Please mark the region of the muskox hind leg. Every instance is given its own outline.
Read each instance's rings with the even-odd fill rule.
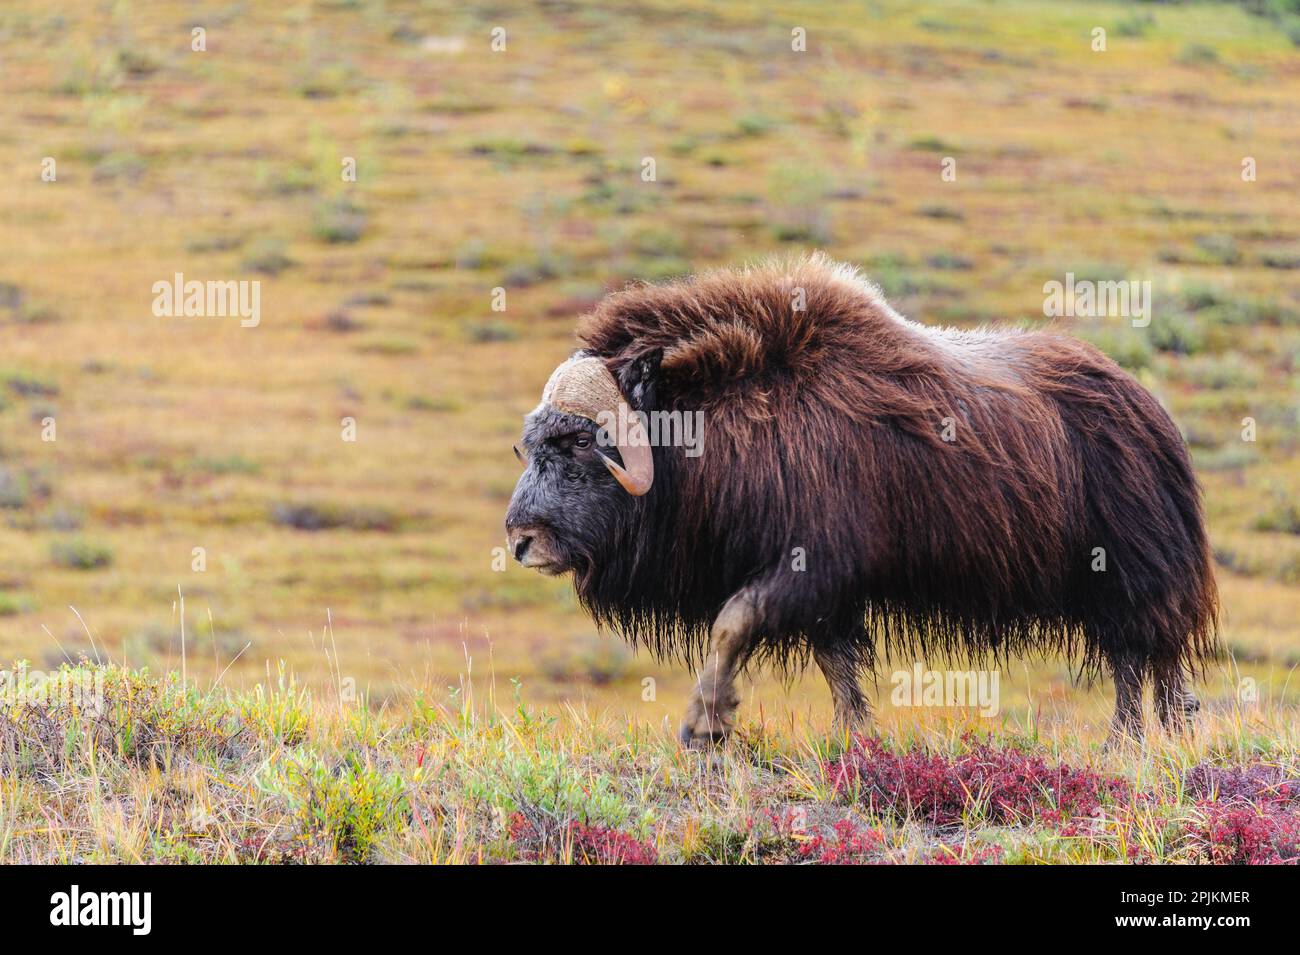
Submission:
[[[688,707],[679,735],[682,744],[695,748],[702,748],[724,741],[732,729],[735,709],[739,702],[739,696],[735,688],[735,678],[752,639],[758,616],[755,594],[748,588],[738,592],[728,600],[712,625],[708,649],[695,692]]]
[[[1186,676],[1184,668],[1179,660],[1157,660],[1153,665],[1156,712],[1165,730],[1172,734],[1179,734],[1186,731],[1189,719],[1199,711],[1200,705],[1195,695],[1186,688]]]
[[[1128,740],[1140,742],[1143,736],[1143,715],[1142,711],[1143,685],[1146,665],[1128,658],[1112,657],[1109,662],[1116,689],[1116,707],[1107,745],[1112,746]]]
[[[834,705],[834,729],[837,736],[859,732],[869,727],[871,717],[870,704],[861,691],[857,658],[849,648],[834,648],[814,647],[813,654],[816,663],[830,686]]]

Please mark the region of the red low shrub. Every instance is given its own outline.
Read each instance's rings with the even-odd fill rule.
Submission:
[[[924,859],[924,864],[941,865],[974,865],[998,863],[1002,860],[1002,848],[997,846],[988,846],[976,848],[963,846],[943,848],[934,851]]]
[[[1254,804],[1238,800],[1227,803],[1201,803],[1205,815],[1203,823],[1193,828],[1191,835],[1197,846],[1200,860],[1215,864],[1300,864],[1300,814],[1283,800],[1269,800]]]
[[[871,810],[920,819],[935,825],[955,825],[978,803],[984,807],[984,816],[996,824],[1012,824],[1034,819],[1053,823],[1096,815],[1106,803],[1125,805],[1133,798],[1130,785],[1121,778],[1102,775],[1091,769],[1049,764],[1044,758],[1015,749],[997,749],[978,741],[966,753],[955,757],[915,749],[895,754],[875,738],[859,737],[851,750],[824,767],[838,794],[852,793]]]
[[[571,821],[548,832],[541,832],[520,813],[515,813],[511,819],[508,835],[522,857],[534,861],[562,861],[565,846],[571,849],[571,861],[575,864],[620,865],[652,865],[658,863],[658,853],[654,845],[620,830],[600,825]]]
[[[850,819],[841,819],[833,825],[833,836],[817,834],[799,844],[800,855],[806,860],[828,865],[857,865],[878,863],[884,846],[883,834],[877,829],[861,829]]]
[[[766,814],[772,825],[773,833],[786,846],[793,846],[800,860],[823,865],[889,865],[898,862],[897,853],[891,855],[884,833],[878,829],[862,827],[850,818],[841,818],[828,831],[820,830],[808,835],[796,826],[794,812],[782,814],[768,810]],[[974,848],[963,846],[937,848],[918,860],[921,864],[979,864],[1001,861],[1002,850],[998,847]]]
[[[1242,767],[1222,767],[1201,763],[1187,772],[1183,780],[1188,794],[1199,799],[1197,804],[1202,814],[1201,820],[1188,828],[1198,860],[1216,864],[1300,864],[1300,781],[1279,767],[1260,763]]]
[[[1239,801],[1255,802],[1278,799],[1300,803],[1300,780],[1290,776],[1280,767],[1258,763],[1243,767],[1220,767],[1202,762],[1185,773],[1184,781],[1187,792],[1194,797],[1224,803]]]

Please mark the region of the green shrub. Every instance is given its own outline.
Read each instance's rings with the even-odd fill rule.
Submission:
[[[1241,254],[1234,237],[1226,234],[1215,233],[1197,236],[1195,240],[1196,245],[1205,260],[1212,263],[1226,265],[1234,265],[1241,261]]]
[[[282,799],[293,816],[303,837],[327,841],[346,861],[362,863],[370,859],[379,836],[409,812],[404,782],[398,773],[384,772],[369,764],[362,754],[350,753],[331,764],[317,752],[297,751],[282,764],[261,773],[257,780],[262,789]]]
[[[1116,22],[1115,29],[1116,36],[1137,37],[1145,36],[1156,24],[1155,18],[1149,13],[1142,12],[1123,17]]]
[[[158,60],[148,53],[137,49],[122,49],[117,52],[116,57],[117,66],[123,73],[136,78],[141,78],[149,76],[158,71],[160,67]]]
[[[360,87],[360,78],[356,69],[345,63],[330,63],[328,64],[312,64],[300,70],[300,76],[295,88],[298,93],[307,99],[329,99],[353,92]]]
[[[33,605],[30,599],[22,595],[0,591],[0,617],[18,615],[29,611]]]
[[[274,276],[296,264],[285,252],[285,245],[280,239],[264,238],[256,241],[249,249],[242,262],[243,268],[251,271]]]
[[[1215,64],[1219,62],[1218,52],[1212,47],[1199,43],[1192,43],[1185,46],[1176,57],[1177,62],[1184,65],[1198,66]]]
[[[68,541],[58,541],[51,546],[51,558],[56,565],[69,569],[82,570],[92,570],[109,566],[114,558],[110,548],[105,545],[78,538]]]
[[[1300,325],[1300,311],[1284,304],[1278,297],[1268,298],[1248,298],[1234,296],[1220,289],[1211,286],[1195,284],[1186,286],[1178,293],[1178,301],[1184,310],[1195,312],[1207,327],[1215,325],[1230,326],[1270,325],[1283,326]]]
[[[27,325],[43,325],[54,324],[61,320],[60,314],[49,305],[26,305],[15,313],[14,319],[17,323]]]
[[[549,147],[541,143],[510,136],[503,136],[477,141],[469,150],[476,155],[487,156],[510,163],[523,159],[524,157],[546,155],[552,151]]]
[[[1115,361],[1122,367],[1130,371],[1136,371],[1146,368],[1150,365],[1153,355],[1152,345],[1149,336],[1136,334],[1138,330],[1128,329],[1119,330],[1099,329],[1085,333],[1085,337]]]
[[[244,457],[238,454],[232,454],[224,456],[196,456],[187,463],[186,469],[192,472],[216,475],[229,475],[234,474],[255,475],[261,472],[261,465],[257,462]]]
[[[37,397],[51,397],[56,396],[61,392],[58,384],[46,378],[22,371],[9,371],[0,373],[0,378],[12,393],[24,398]]]
[[[919,295],[943,296],[952,294],[952,288],[914,270],[912,262],[902,257],[891,255],[883,255],[872,260],[864,266],[864,272],[871,281],[878,285],[888,298],[897,298]],[[963,314],[970,315],[973,310],[963,309]],[[956,307],[950,303],[948,309]]]
[[[915,150],[956,155],[960,150],[956,146],[945,141],[936,136],[931,135],[915,138],[908,143],[908,148]]]
[[[602,686],[616,682],[627,675],[632,661],[632,653],[622,642],[597,635],[590,635],[577,643],[571,650],[558,652],[541,660],[541,668],[548,677],[557,682],[569,682],[586,683]]]
[[[751,137],[760,136],[774,128],[777,124],[774,120],[762,114],[753,113],[738,117],[736,123],[737,130],[742,136]]]
[[[1280,270],[1291,270],[1300,269],[1300,250],[1284,249],[1272,249],[1263,251],[1260,255],[1260,261],[1265,267]]]
[[[130,184],[136,183],[145,173],[147,166],[146,159],[133,153],[122,151],[115,151],[106,155],[95,164],[92,173],[93,180],[97,182],[124,182]]]
[[[967,271],[974,268],[974,262],[970,258],[952,253],[943,252],[929,256],[925,262],[933,268],[943,270]]]
[[[467,338],[471,341],[477,343],[484,343],[512,341],[519,337],[518,330],[508,323],[500,320],[477,320],[464,323],[464,330]]]
[[[1186,380],[1200,387],[1216,390],[1250,388],[1257,384],[1259,379],[1258,369],[1239,354],[1232,353],[1219,356],[1205,355],[1194,357],[1178,366],[1178,374]]]
[[[317,205],[313,218],[313,233],[318,239],[333,244],[353,243],[359,240],[364,232],[367,220],[366,213],[347,196],[323,201]]]
[[[772,233],[779,240],[823,244],[831,240],[830,223],[823,197],[829,188],[829,180],[824,172],[807,164],[784,163],[773,169],[768,182],[768,199],[772,221]]]
[[[213,253],[234,250],[240,248],[245,242],[244,237],[229,235],[219,235],[215,236],[200,236],[187,240],[185,246],[186,251],[197,254]]]
[[[1252,466],[1259,462],[1260,458],[1259,452],[1252,446],[1240,442],[1217,449],[1202,451],[1193,448],[1193,462],[1198,470],[1217,472],[1226,471],[1238,471]]]
[[[24,472],[8,467],[0,467],[0,508],[15,509],[20,509],[26,506],[30,497],[30,483],[28,475]]]
[[[273,523],[302,530],[313,531],[341,529],[368,531],[396,531],[401,525],[401,517],[385,507],[370,505],[343,505],[327,503],[316,503],[300,504],[282,503],[274,506],[271,513]]]
[[[356,347],[357,351],[364,354],[374,354],[388,356],[402,356],[415,354],[419,352],[419,344],[409,339],[399,338],[375,338],[360,344]]]
[[[684,258],[670,257],[657,257],[644,260],[638,265],[635,278],[651,282],[659,282],[682,277],[689,275],[692,271],[690,262]]]
[[[925,217],[943,221],[964,221],[965,215],[961,210],[941,204],[928,204],[917,208],[917,214]]]
[[[250,693],[240,696],[237,702],[240,716],[246,726],[260,739],[289,746],[296,746],[305,740],[310,723],[311,699],[307,690],[298,686],[296,679],[286,675],[285,665],[281,663],[278,670],[276,686],[272,689],[258,682]]]
[[[629,809],[613,779],[603,774],[593,774],[572,760],[569,753],[539,746],[534,752],[503,747],[491,766],[477,767],[465,786],[467,794],[507,814],[523,810],[538,811],[556,818],[574,818],[597,824],[620,826],[628,819]]]
[[[1205,332],[1199,321],[1190,314],[1178,312],[1161,312],[1154,315],[1148,330],[1152,344],[1158,351],[1183,355],[1191,355],[1203,350],[1205,346]]]
[[[517,262],[508,269],[501,284],[506,287],[525,287],[552,279],[563,277],[572,271],[572,263],[565,257],[549,252],[542,252],[532,259]]]
[[[1300,504],[1281,487],[1274,487],[1270,493],[1271,503],[1269,509],[1257,517],[1253,523],[1253,528],[1260,531],[1293,534],[1300,534]]]

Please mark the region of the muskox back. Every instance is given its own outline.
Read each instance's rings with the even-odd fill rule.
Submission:
[[[656,485],[611,534],[609,554],[575,576],[579,596],[600,620],[662,654],[701,659],[710,624],[733,593],[763,579],[761,625],[746,655],[799,663],[820,648],[851,651],[857,663],[871,664],[880,645],[904,654],[949,653],[975,658],[1063,652],[1093,672],[1100,663],[1145,672],[1197,663],[1213,651],[1217,601],[1195,478],[1181,435],[1155,399],[1098,350],[1062,335],[1016,330],[965,332],[933,329],[905,320],[853,272],[817,257],[740,272],[720,272],[670,286],[635,286],[605,300],[585,319],[580,333],[587,351],[605,360],[638,409],[704,413],[704,453],[693,459],[674,446],[654,448]]]

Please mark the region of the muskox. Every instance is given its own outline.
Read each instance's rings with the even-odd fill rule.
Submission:
[[[1154,397],[1096,348],[1064,335],[1011,328],[968,331],[929,327],[903,318],[854,270],[814,256],[742,270],[722,270],[666,286],[636,285],[605,298],[580,324],[581,350],[555,370],[515,452],[526,463],[505,518],[509,548],[519,563],[551,575],[572,571],[576,594],[598,623],[657,654],[699,666],[701,676],[680,733],[689,746],[720,741],[733,726],[738,671],[750,663],[770,663],[787,673],[814,660],[831,687],[837,725],[853,730],[870,716],[859,678],[873,668],[877,653],[996,661],[1022,655],[1064,654],[1088,679],[1108,671],[1117,687],[1113,735],[1141,736],[1143,685],[1150,676],[1161,721],[1176,730],[1196,705],[1184,677],[1217,652],[1217,598],[1197,484],[1180,432]],[[695,453],[650,434],[649,422],[674,414],[701,413],[706,433]]]

